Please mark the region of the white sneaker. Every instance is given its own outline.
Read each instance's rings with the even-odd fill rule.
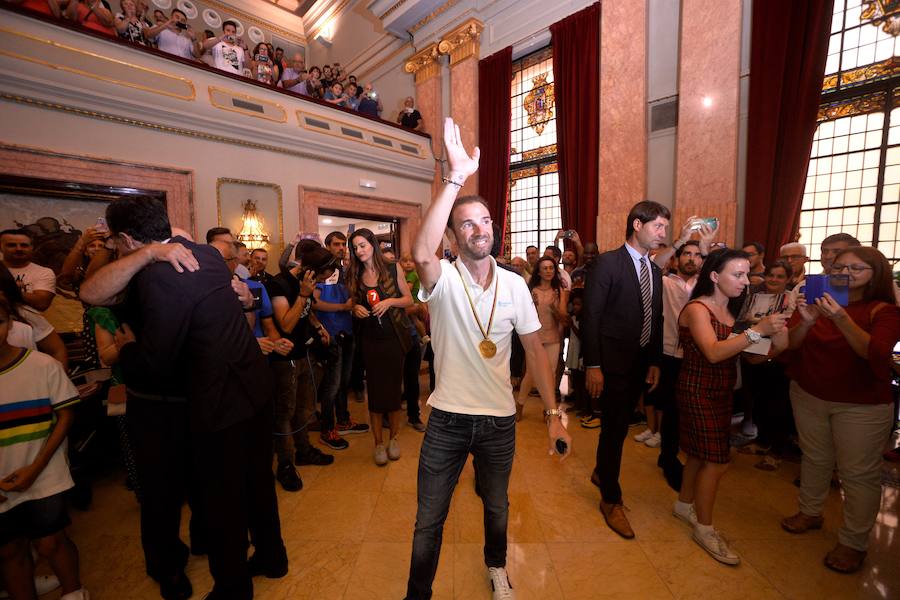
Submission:
[[[645,442],[654,435],[652,431],[648,428],[641,433],[633,436],[634,441],[641,443]]]
[[[699,527],[695,527],[692,539],[718,561],[730,565],[738,565],[740,562],[740,557],[730,549],[725,538],[718,531],[711,527],[705,532],[701,532]]]
[[[506,571],[505,567],[488,567],[493,592],[492,597],[493,600],[514,600],[515,596]]]
[[[388,456],[384,444],[380,444],[375,447],[374,452],[374,459],[375,463],[379,466],[385,466],[388,462]]]
[[[391,438],[388,445],[387,450],[387,457],[391,460],[397,461],[401,456],[401,452],[398,440],[395,438]]]
[[[741,426],[741,433],[746,437],[751,439],[755,439],[758,435],[758,429],[756,425],[751,421],[744,421]]]
[[[677,518],[692,527],[697,526],[697,515],[693,504],[688,504],[686,509],[684,503],[676,501],[673,506],[672,514]]]
[[[661,444],[661,436],[659,432],[651,434],[649,438],[644,441],[644,443],[647,447],[654,448],[658,448]]]

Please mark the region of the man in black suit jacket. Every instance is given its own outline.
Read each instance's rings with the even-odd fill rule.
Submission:
[[[153,242],[179,244],[194,255],[198,268],[180,273],[164,262],[153,262],[131,274],[127,302],[140,329],[137,339],[127,329],[116,337],[120,361],[129,390],[138,392],[138,401],[186,403],[192,455],[179,457],[194,464],[194,476],[199,478],[208,521],[210,570],[216,584],[208,598],[252,599],[251,574],[282,575],[287,572],[287,559],[281,535],[271,465],[272,383],[266,362],[247,324],[232,282],[232,276],[215,247],[198,245],[182,237],[172,237],[164,206],[156,200],[141,197],[118,200],[107,207],[107,222],[125,266],[108,265],[104,269],[128,273],[127,258]],[[246,557],[248,529],[257,552],[248,564]],[[142,393],[163,389],[164,395]],[[150,485],[165,486],[166,481],[154,481]],[[160,456],[167,450],[159,447]],[[181,593],[172,597],[188,597]]]
[[[627,436],[630,419],[642,393],[654,389],[658,382],[663,339],[662,294],[661,270],[650,260],[649,253],[665,241],[670,212],[666,207],[651,201],[642,201],[634,206],[629,213],[626,231],[627,242],[616,250],[604,253],[596,259],[586,280],[582,334],[582,350],[586,373],[587,388],[592,397],[599,397],[602,420],[595,467],[590,480],[601,490],[600,508],[608,525],[621,536],[629,539],[635,536],[624,513],[619,477],[623,443]]]

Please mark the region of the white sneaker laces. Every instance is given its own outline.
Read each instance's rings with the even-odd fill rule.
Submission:
[[[493,590],[493,600],[514,600],[515,596],[511,586],[509,582],[508,575],[505,568],[501,567],[489,567],[489,571]]]

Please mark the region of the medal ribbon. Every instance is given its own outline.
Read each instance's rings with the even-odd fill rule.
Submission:
[[[453,263],[460,277],[463,284],[464,290],[474,317],[477,324],[485,340],[489,340],[489,336],[493,321],[497,303],[499,280],[499,275],[495,272],[495,276],[494,295],[492,308],[489,319],[487,330],[483,327],[478,315],[476,309],[469,292],[468,287],[456,262]]]

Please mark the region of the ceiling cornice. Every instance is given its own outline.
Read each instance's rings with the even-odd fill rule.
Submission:
[[[318,0],[314,6],[309,10],[304,18],[304,22],[306,34],[309,39],[314,39],[331,20],[338,17],[354,0]]]

